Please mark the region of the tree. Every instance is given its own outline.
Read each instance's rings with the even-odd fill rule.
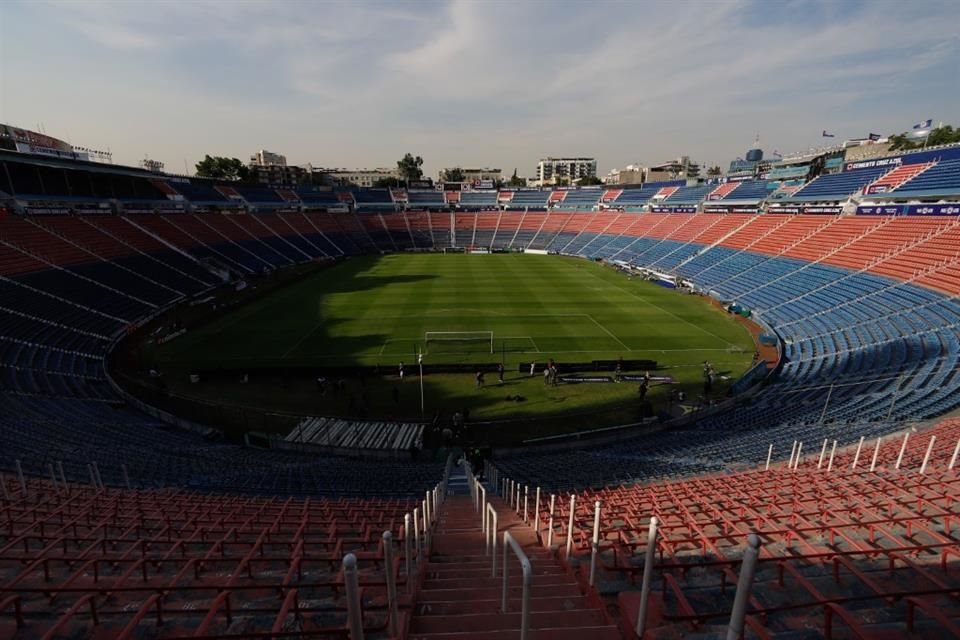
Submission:
[[[462,182],[466,179],[463,171],[459,166],[454,168],[448,169],[443,172],[443,182]]]
[[[591,186],[602,185],[603,181],[599,177],[595,176],[585,176],[577,181],[577,186]]]
[[[960,129],[954,129],[951,125],[946,125],[937,128],[931,131],[927,140],[927,146],[933,146],[960,142]]]
[[[423,172],[421,168],[423,164],[423,159],[419,156],[414,157],[411,153],[406,153],[404,157],[397,162],[398,170],[402,179],[408,183],[414,181],[420,180],[423,176]]]
[[[707,174],[708,176],[715,177],[722,175],[722,171],[720,167],[715,165],[708,169]]]
[[[384,178],[380,178],[373,182],[372,187],[375,188],[396,188],[400,186],[401,182],[398,178],[390,177],[386,177]]]
[[[526,179],[518,176],[516,167],[507,185],[511,187],[522,187],[526,186]]]
[[[960,142],[960,129],[955,129],[950,125],[944,125],[931,130],[927,136],[925,143],[927,147]],[[891,145],[889,150],[908,150],[920,148],[924,146],[924,139],[921,137],[912,137],[908,131],[900,134],[892,135],[889,138]]]
[[[563,186],[569,186],[569,180],[566,178],[563,178],[559,177],[555,179],[554,186],[562,187]]]
[[[201,177],[235,181],[244,181],[248,179],[250,174],[249,168],[242,163],[239,159],[216,156],[205,155],[204,159],[196,164],[196,176]]]
[[[903,133],[901,134],[893,135],[889,137],[890,143],[890,150],[906,150],[913,149],[919,146],[913,140],[909,139],[908,134]]]

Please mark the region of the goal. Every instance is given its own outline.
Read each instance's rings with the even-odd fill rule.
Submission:
[[[484,352],[494,353],[494,331],[427,331],[424,335],[424,343],[429,352],[431,345],[438,347],[452,347],[458,351],[469,350],[476,351],[482,348]]]

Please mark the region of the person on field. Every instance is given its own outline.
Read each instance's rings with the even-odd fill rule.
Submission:
[[[530,363],[529,376],[532,377],[535,375],[536,362],[535,361]]]
[[[484,375],[482,371],[478,370],[475,375],[477,388],[481,388],[483,386],[484,382]]]
[[[401,382],[403,381],[404,377],[404,363],[401,361],[399,364],[398,370],[398,374]]]
[[[498,384],[503,385],[504,383],[504,371],[505,371],[504,367],[502,363],[500,363],[497,370],[498,372]]]
[[[551,373],[551,369],[549,367],[545,367],[544,370],[543,376],[544,380],[544,384],[545,386],[549,384],[550,380]]]

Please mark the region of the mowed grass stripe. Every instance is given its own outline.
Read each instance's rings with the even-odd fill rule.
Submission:
[[[462,255],[421,254],[355,258],[292,285],[165,346],[161,358],[178,363],[245,360],[249,365],[281,361],[326,363],[337,358],[345,364],[377,364],[389,353],[390,364],[399,353],[392,345],[410,342],[409,358],[426,331],[494,331],[496,337],[527,337],[547,357],[552,353],[579,354],[567,360],[587,360],[629,353],[690,353],[697,350],[715,354],[732,346],[753,351],[750,336],[733,320],[696,297],[682,295],[583,260],[524,255]],[[461,356],[461,360],[490,361],[490,353]],[[517,349],[507,360],[527,357]]]

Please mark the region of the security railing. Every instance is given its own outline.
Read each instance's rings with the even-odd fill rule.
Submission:
[[[504,548],[502,568],[503,575],[502,588],[502,601],[501,612],[505,614],[508,612],[508,586],[509,576],[508,549],[512,550],[520,563],[522,575],[521,618],[520,640],[527,640],[529,625],[529,597],[532,578],[532,567],[528,558],[520,546],[507,530],[503,535],[503,544]]]

